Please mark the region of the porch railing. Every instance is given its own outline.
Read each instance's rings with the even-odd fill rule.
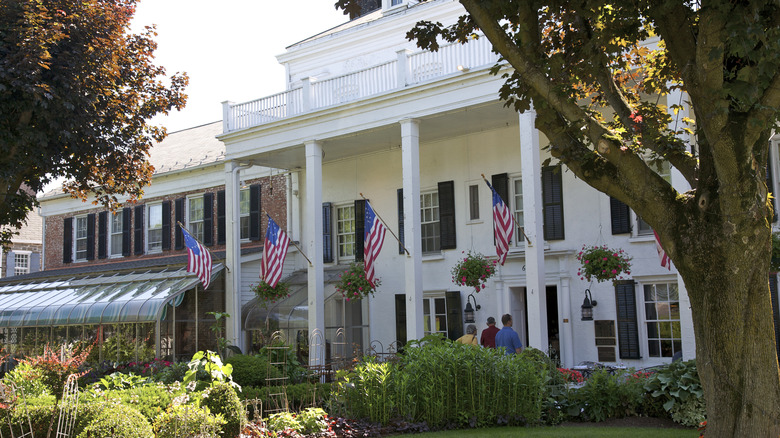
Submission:
[[[438,52],[424,51],[413,52],[406,50],[398,51],[396,60],[347,74],[321,81],[311,78],[304,79],[301,87],[252,101],[241,103],[223,102],[223,132],[227,133],[265,124],[324,108],[356,101],[390,91],[438,79],[459,72],[493,65],[498,59],[498,55],[492,52],[490,42],[483,37],[464,44],[454,43],[440,46]]]

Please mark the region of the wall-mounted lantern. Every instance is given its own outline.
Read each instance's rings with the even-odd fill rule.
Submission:
[[[593,321],[593,307],[597,306],[597,301],[592,299],[592,295],[589,289],[585,289],[585,297],[583,303],[581,307],[581,321]]]

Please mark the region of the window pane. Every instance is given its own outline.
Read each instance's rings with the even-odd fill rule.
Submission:
[[[350,205],[337,208],[337,234],[338,250],[339,257],[353,257],[355,252],[355,214],[354,205]]]
[[[656,320],[657,318],[657,314],[656,309],[654,304],[650,303],[646,303],[645,305],[646,315],[646,319],[649,320]]]
[[[122,255],[123,227],[123,212],[119,211],[111,216],[111,229],[110,240],[109,245],[110,255]]]
[[[659,323],[660,337],[661,338],[666,339],[670,339],[672,336],[672,324],[667,322],[663,322],[665,323]]]
[[[657,319],[662,320],[669,320],[671,315],[670,316],[669,304],[664,302],[665,303],[658,303],[657,302],[656,307],[657,315],[658,313]]]
[[[204,216],[203,198],[198,197],[196,198],[189,198],[189,221],[202,221]]]
[[[247,187],[246,189],[241,189],[240,194],[240,215],[249,215],[250,211],[250,191]]]
[[[648,343],[649,356],[652,357],[660,357],[660,346],[659,341],[655,340],[649,340]]]
[[[515,179],[513,184],[514,192],[513,198],[514,202],[513,208],[515,221],[516,221],[515,240],[518,244],[522,244],[525,241],[522,237],[521,227],[524,226],[523,203],[522,183],[522,179]]]
[[[647,324],[647,328],[648,338],[658,338],[658,323],[652,322],[648,323]]]
[[[671,340],[662,340],[660,341],[661,349],[661,356],[664,357],[672,357],[674,353]]]
[[[470,219],[473,220],[479,219],[479,194],[478,185],[469,185],[469,197],[470,215]]]
[[[421,244],[422,252],[436,252],[440,251],[439,210],[438,205],[438,191],[421,194]]]
[[[446,314],[446,302],[445,298],[438,298],[436,299],[435,300],[435,308],[436,314]]]
[[[654,286],[652,285],[644,285],[644,296],[645,301],[655,301]]]

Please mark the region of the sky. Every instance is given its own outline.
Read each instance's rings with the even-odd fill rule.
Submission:
[[[336,0],[227,0],[217,1],[195,0],[140,0],[131,29],[135,33],[141,31],[145,25],[157,25],[155,64],[164,66],[168,75],[178,72],[186,72],[190,80],[185,92],[188,96],[187,106],[180,112],[173,110],[169,116],[157,116],[152,122],[166,127],[169,133],[222,119],[222,102],[228,100],[238,103],[256,99],[285,91],[285,68],[277,62],[276,56],[285,52],[285,47],[347,21],[347,17],[333,7]]]

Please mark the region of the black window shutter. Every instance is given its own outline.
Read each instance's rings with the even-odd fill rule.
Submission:
[[[407,341],[407,332],[406,325],[407,321],[406,308],[406,294],[395,294],[395,308],[396,330],[396,340],[400,345],[404,345]]]
[[[185,209],[186,198],[179,198],[175,200],[175,222],[176,220],[174,235],[174,249],[179,250],[184,248],[183,234],[182,233],[180,224],[184,225]]]
[[[86,260],[95,260],[95,235],[96,229],[95,225],[96,215],[93,213],[87,215],[87,239]]]
[[[213,224],[214,222],[214,211],[213,206],[214,194],[211,192],[207,192],[203,194],[204,210],[204,229],[203,244],[207,246],[213,246],[214,242]]]
[[[400,241],[398,249],[398,254],[405,254],[404,245],[405,240],[404,219],[404,212],[403,193],[403,189],[401,188],[397,190],[398,219],[398,236]],[[405,336],[405,330],[404,333]]]
[[[71,263],[73,256],[73,218],[69,217],[64,219],[63,224],[63,263]]]
[[[542,170],[542,189],[544,225],[544,236],[545,240],[561,240],[565,238],[564,229],[563,199],[562,192],[562,172],[559,165],[554,167],[544,167]]]
[[[509,206],[509,179],[507,173],[500,174],[495,174],[491,176],[491,184],[496,192],[502,199],[507,206]],[[491,207],[492,205],[492,192],[491,194]],[[495,243],[495,232],[494,234],[494,245]]]
[[[641,358],[640,354],[637,315],[635,291],[635,283],[629,279],[624,281],[616,281],[615,286],[617,310],[617,325],[619,353],[621,359],[637,359]]]
[[[333,256],[332,224],[332,205],[329,201],[322,204],[323,228],[322,232],[323,236],[323,263],[331,263],[334,261]]]
[[[355,261],[364,261],[364,256],[365,220],[365,204],[366,200],[354,200],[355,220]]]
[[[780,355],[780,304],[778,301],[778,287],[777,274],[775,273],[769,275],[769,283],[773,316],[775,334],[776,344],[776,350],[779,357]]]
[[[438,182],[439,209],[440,219],[440,229],[441,249],[453,249],[457,247],[456,238],[455,204],[454,195],[454,181]]]
[[[460,291],[448,291],[446,294],[447,322],[448,338],[452,340],[456,340],[462,336],[463,336],[463,327],[461,294]]]
[[[41,255],[40,253],[31,253],[29,263],[30,263],[29,268],[29,272],[31,273],[40,271],[40,267]]]
[[[225,190],[221,190],[217,192],[217,244],[222,245],[226,243],[226,219]]]
[[[171,200],[167,200],[162,202],[162,250],[171,250]]]
[[[131,214],[132,210],[129,206],[122,209],[122,218],[123,224],[122,228],[123,232],[122,245],[122,256],[131,256],[131,235],[132,231],[131,222]]]
[[[257,241],[261,239],[261,188],[260,184],[254,184],[250,186],[250,226],[249,239],[253,241]]]
[[[144,252],[144,238],[143,234],[144,228],[144,213],[145,205],[139,205],[134,208],[134,255],[142,255]]]
[[[107,258],[107,251],[108,229],[108,217],[109,213],[107,211],[103,211],[98,214],[98,258],[103,259]]]
[[[631,232],[630,209],[628,205],[617,199],[610,196],[611,226],[613,235],[618,234],[629,233]]]

